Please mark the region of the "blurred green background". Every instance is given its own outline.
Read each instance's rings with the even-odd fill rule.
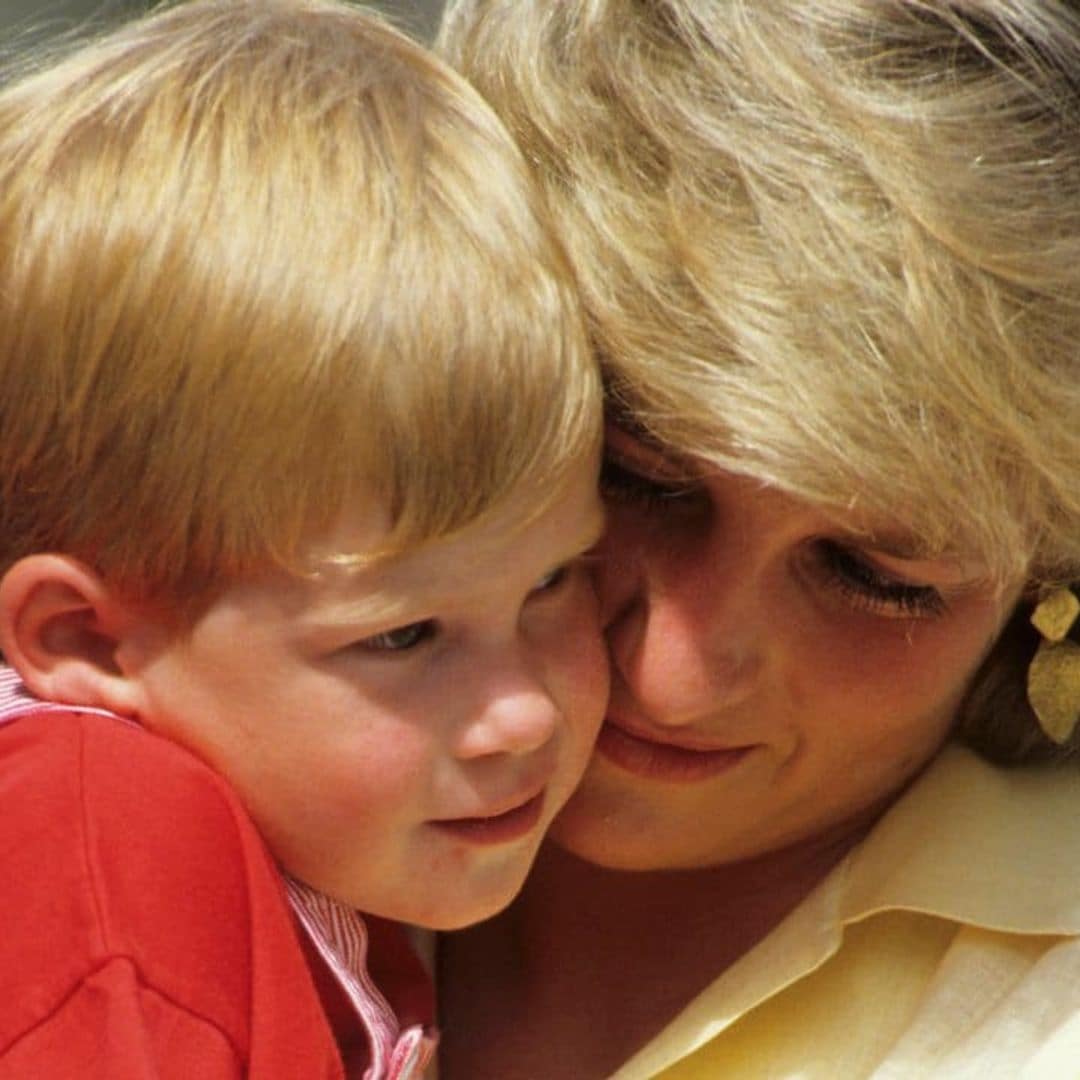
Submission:
[[[153,5],[151,0],[0,0],[0,42],[9,47],[50,32],[68,29],[84,20],[98,16],[110,17],[144,10]],[[423,40],[430,41],[437,25],[442,0],[375,0],[368,5],[388,12],[397,24]]]

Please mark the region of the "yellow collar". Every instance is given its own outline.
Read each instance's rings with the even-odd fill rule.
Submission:
[[[1021,934],[1080,935],[1080,770],[1074,766],[1007,768],[994,767],[963,747],[949,746],[846,861],[843,894],[838,910],[844,923],[890,908],[914,910],[985,928]]]
[[[1026,935],[1080,935],[1080,769],[1073,767],[997,768],[960,746],[948,746],[861,843],[775,930],[711,984],[654,1040],[616,1073],[613,1080],[654,1075],[718,1035],[742,1015],[824,964],[841,946],[845,926],[886,910],[910,910],[988,929]]]

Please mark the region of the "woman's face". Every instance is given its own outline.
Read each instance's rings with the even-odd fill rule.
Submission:
[[[610,433],[605,482],[610,514],[600,593],[614,665],[611,705],[584,783],[555,824],[553,835],[563,847],[596,864],[623,869],[695,868],[732,862],[799,844],[857,833],[941,747],[971,676],[990,647],[1020,590],[993,586],[981,566],[945,559],[919,559],[906,538],[881,526],[867,531],[749,479],[713,471],[689,483],[650,445],[616,429]]]

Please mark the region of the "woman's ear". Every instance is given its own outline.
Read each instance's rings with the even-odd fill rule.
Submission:
[[[120,598],[93,570],[74,558],[55,554],[32,554],[15,563],[0,580],[0,651],[35,697],[58,703],[103,708],[126,716],[139,714],[139,683],[123,670],[118,658],[125,638],[138,623],[131,605]]]

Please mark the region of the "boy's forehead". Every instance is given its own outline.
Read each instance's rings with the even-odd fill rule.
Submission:
[[[520,495],[488,516],[450,536],[365,562],[364,554],[376,551],[389,533],[389,517],[384,515],[379,526],[363,520],[350,527],[345,519],[312,549],[322,554],[322,562],[309,580],[311,605],[335,620],[392,617],[396,611],[405,612],[417,599],[432,603],[498,586],[498,581],[523,567],[544,569],[576,556],[598,542],[604,528],[604,514],[591,469],[574,482],[538,516],[531,513],[532,494]]]

